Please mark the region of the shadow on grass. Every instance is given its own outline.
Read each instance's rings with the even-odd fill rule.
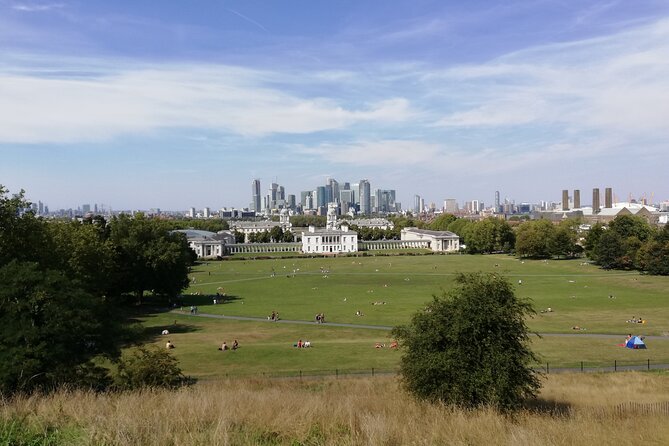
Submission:
[[[550,399],[537,398],[530,400],[526,400],[522,406],[525,410],[536,413],[541,414],[560,417],[569,416],[571,413],[572,406],[570,404]]]
[[[236,295],[201,294],[190,294],[188,295],[183,295],[175,308],[183,307],[184,310],[188,310],[190,306],[212,305],[215,298],[218,305],[223,305],[237,301],[242,300],[242,298]]]

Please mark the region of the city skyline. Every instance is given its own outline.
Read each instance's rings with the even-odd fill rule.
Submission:
[[[120,209],[249,207],[249,182],[256,177],[262,181],[261,198],[274,181],[299,198],[300,192],[333,178],[350,180],[369,179],[372,188],[394,189],[404,209],[412,209],[415,196],[439,206],[445,199],[495,201],[494,192],[520,202],[559,201],[562,189],[583,191],[580,201],[587,203],[591,189],[613,186],[619,197],[653,195],[656,202],[669,199],[669,187],[659,166],[669,165],[667,117],[669,110],[669,4],[656,0],[584,2],[575,1],[505,2],[396,2],[386,9],[371,1],[313,2],[211,1],[157,6],[151,2],[60,2],[0,0],[0,183],[14,192],[25,188],[29,200],[46,202],[51,210],[98,202]]]

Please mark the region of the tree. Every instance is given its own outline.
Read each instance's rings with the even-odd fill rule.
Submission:
[[[623,238],[635,237],[644,242],[653,236],[653,230],[646,220],[639,216],[625,215],[617,217],[609,223],[609,229],[619,234]]]
[[[611,230],[605,230],[600,236],[598,241],[594,249],[594,256],[597,263],[605,269],[614,269],[622,267],[622,259],[626,251],[624,244],[625,240],[619,233]]]
[[[86,292],[65,276],[62,272],[42,269],[35,262],[20,262],[15,260],[0,268],[0,369],[0,393],[38,389],[49,389],[64,383],[80,384],[84,382],[101,384],[105,373],[90,362],[95,357],[102,354],[112,357],[117,353],[116,344],[121,326],[120,317],[113,307],[104,299]]]
[[[393,335],[397,337],[404,351],[400,366],[403,386],[420,399],[467,407],[489,405],[505,410],[517,408],[525,398],[535,396],[540,386],[539,375],[530,365],[538,360],[528,346],[529,340],[525,317],[535,314],[531,304],[516,297],[510,283],[499,275],[475,273],[458,275],[455,289],[441,297],[434,296],[423,312],[415,313],[409,325],[393,328]]]
[[[188,380],[183,374],[178,364],[178,360],[166,350],[155,348],[140,347],[131,353],[124,355],[118,363],[118,369],[115,376],[115,383],[120,389],[129,390],[145,387],[160,387],[173,388],[185,384]]]
[[[468,252],[473,253],[477,253],[508,252],[513,248],[515,239],[513,231],[507,222],[498,218],[493,217],[489,217],[485,219],[474,223],[470,225],[465,233],[465,240]]]
[[[637,264],[641,270],[654,275],[669,275],[669,241],[664,241],[662,237],[658,237],[654,240],[651,240],[645,243],[639,250],[637,254]]]
[[[110,222],[111,227],[110,238],[113,243],[118,254],[120,268],[119,279],[125,292],[134,292],[140,304],[145,291],[149,290],[172,297],[176,296],[180,291],[188,286],[188,268],[191,264],[192,259],[186,238],[182,233],[170,233],[168,229],[161,221],[147,219],[142,213],[132,217],[121,215]]]
[[[556,230],[554,225],[549,220],[537,220],[523,223],[518,227],[515,246],[516,254],[520,256],[525,256],[537,258],[545,258],[550,257],[552,253],[551,246],[552,240],[554,239]]]
[[[445,213],[441,215],[432,221],[429,225],[430,230],[440,231],[444,231],[448,230],[448,226],[452,223],[458,219],[454,215]]]
[[[269,233],[270,239],[274,242],[282,242],[283,240],[284,233],[283,229],[279,226],[274,226]]]

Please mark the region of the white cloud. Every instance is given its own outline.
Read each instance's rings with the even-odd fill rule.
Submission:
[[[24,12],[44,12],[56,9],[60,9],[65,7],[65,4],[61,3],[19,3],[12,5],[12,9]]]
[[[350,143],[334,144],[322,144],[312,147],[298,147],[295,152],[312,156],[317,156],[329,162],[341,164],[348,164],[360,166],[395,166],[425,164],[434,162],[439,157],[440,149],[438,145],[421,141],[403,140],[379,140],[375,141],[359,141]]]
[[[489,63],[457,67],[426,76],[425,80],[460,103],[457,109],[437,120],[436,124],[442,126],[497,127],[531,124],[560,124],[574,131],[585,132],[592,131],[630,135],[638,135],[653,132],[659,137],[669,136],[667,121],[669,114],[669,20],[663,20],[656,23],[614,35],[581,41],[537,47],[514,53]]]
[[[319,96],[303,97],[283,91],[278,87],[267,87],[267,78],[280,82],[281,74],[221,66],[193,66],[157,67],[149,69],[123,69],[109,74],[77,78],[38,76],[34,73],[18,74],[0,74],[0,142],[18,142],[22,143],[87,141],[112,138],[121,134],[153,131],[164,127],[205,128],[247,135],[260,135],[276,133],[301,134],[343,128],[358,123],[390,123],[408,119],[413,113],[406,99],[396,97],[349,107],[339,99]]]

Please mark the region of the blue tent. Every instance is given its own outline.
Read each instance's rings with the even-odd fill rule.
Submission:
[[[634,349],[645,349],[647,348],[644,342],[641,338],[637,336],[633,336],[627,341],[626,346],[627,348]]]

